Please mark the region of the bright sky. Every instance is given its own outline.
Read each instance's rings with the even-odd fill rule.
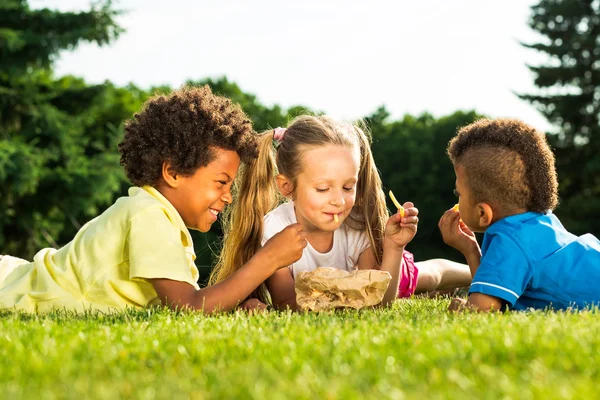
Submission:
[[[526,25],[533,0],[388,0],[315,0],[295,1],[273,0],[200,0],[115,0],[117,7],[129,11],[118,20],[127,31],[110,47],[83,45],[73,52],[64,52],[57,64],[57,74],[74,74],[94,83],[109,80],[121,86],[131,82],[144,88],[162,84],[178,87],[188,79],[225,76],[239,84],[242,90],[255,94],[266,105],[279,104],[284,107],[299,104],[345,118],[365,117],[384,104],[396,119],[407,113],[415,115],[427,111],[439,117],[460,109],[471,109],[495,117],[501,116],[518,117],[541,129],[551,129],[544,117],[512,92],[534,92],[533,78],[525,63],[540,64],[546,58],[520,46],[519,41],[534,42],[540,38]],[[88,2],[81,0],[29,0],[33,8],[45,7],[72,10],[83,9]]]

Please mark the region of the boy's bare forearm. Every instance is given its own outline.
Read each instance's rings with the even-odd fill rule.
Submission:
[[[471,276],[474,277],[480,265],[481,261],[481,251],[479,246],[472,246],[462,252],[465,257],[471,273]]]
[[[228,311],[235,307],[243,301],[262,283],[274,272],[276,266],[266,265],[263,264],[269,261],[259,257],[254,257],[234,274],[229,278],[215,285],[195,291],[193,302],[191,305],[195,309],[210,313],[217,311]]]

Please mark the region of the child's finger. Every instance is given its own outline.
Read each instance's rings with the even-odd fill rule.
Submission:
[[[419,215],[419,211],[414,205],[410,207],[404,207],[404,217],[415,216]],[[405,203],[405,205],[408,204],[413,204],[411,203]]]
[[[306,247],[308,243],[306,239],[306,236],[303,236],[303,240],[300,242],[300,246],[301,248],[305,248]]]
[[[438,224],[439,229],[443,232],[449,232],[453,226],[458,224],[459,216],[459,214],[452,211],[453,210],[447,210],[442,216]]]
[[[419,218],[416,216],[406,217],[405,215],[405,217],[401,219],[401,222],[402,226],[411,224],[414,225],[418,224]]]
[[[291,229],[296,230],[298,232],[302,232],[302,225],[299,223],[296,223],[288,225],[288,228]]]
[[[409,208],[413,208],[414,207],[414,203],[410,202],[406,202],[401,206],[403,206],[405,210]]]
[[[416,232],[417,230],[417,224],[402,224],[401,226],[403,230],[407,230],[409,231]]]

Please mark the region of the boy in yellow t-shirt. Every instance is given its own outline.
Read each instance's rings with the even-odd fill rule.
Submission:
[[[180,89],[167,96],[156,96],[148,100],[140,112],[126,123],[124,140],[119,144],[122,165],[129,180],[136,186],[131,188],[128,196],[119,199],[103,213],[83,226],[71,242],[59,249],[43,249],[36,254],[32,263],[6,255],[0,258],[0,309],[15,309],[30,312],[41,312],[54,309],[107,311],[161,304],[176,308],[186,307],[208,312],[231,309],[245,300],[262,282],[279,268],[287,266],[299,259],[306,244],[303,233],[297,224],[288,227],[270,240],[231,278],[211,287],[199,289],[193,244],[188,228],[207,232],[232,198],[230,190],[240,164],[257,157],[257,140],[249,119],[240,108],[229,100],[215,95],[206,87]],[[244,307],[260,306],[254,299],[243,303]]]

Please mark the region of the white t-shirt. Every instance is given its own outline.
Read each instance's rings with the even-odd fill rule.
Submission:
[[[334,232],[333,245],[330,251],[326,253],[321,253],[317,251],[308,243],[304,249],[301,259],[289,266],[295,280],[297,273],[304,271],[310,271],[314,270],[318,267],[330,267],[350,271],[355,270],[357,266],[359,258],[363,251],[370,247],[369,239],[365,232],[352,229],[344,224]],[[286,227],[297,222],[295,214],[293,202],[289,202],[281,205],[269,213],[264,218],[264,231],[261,243],[263,246],[266,241]]]

